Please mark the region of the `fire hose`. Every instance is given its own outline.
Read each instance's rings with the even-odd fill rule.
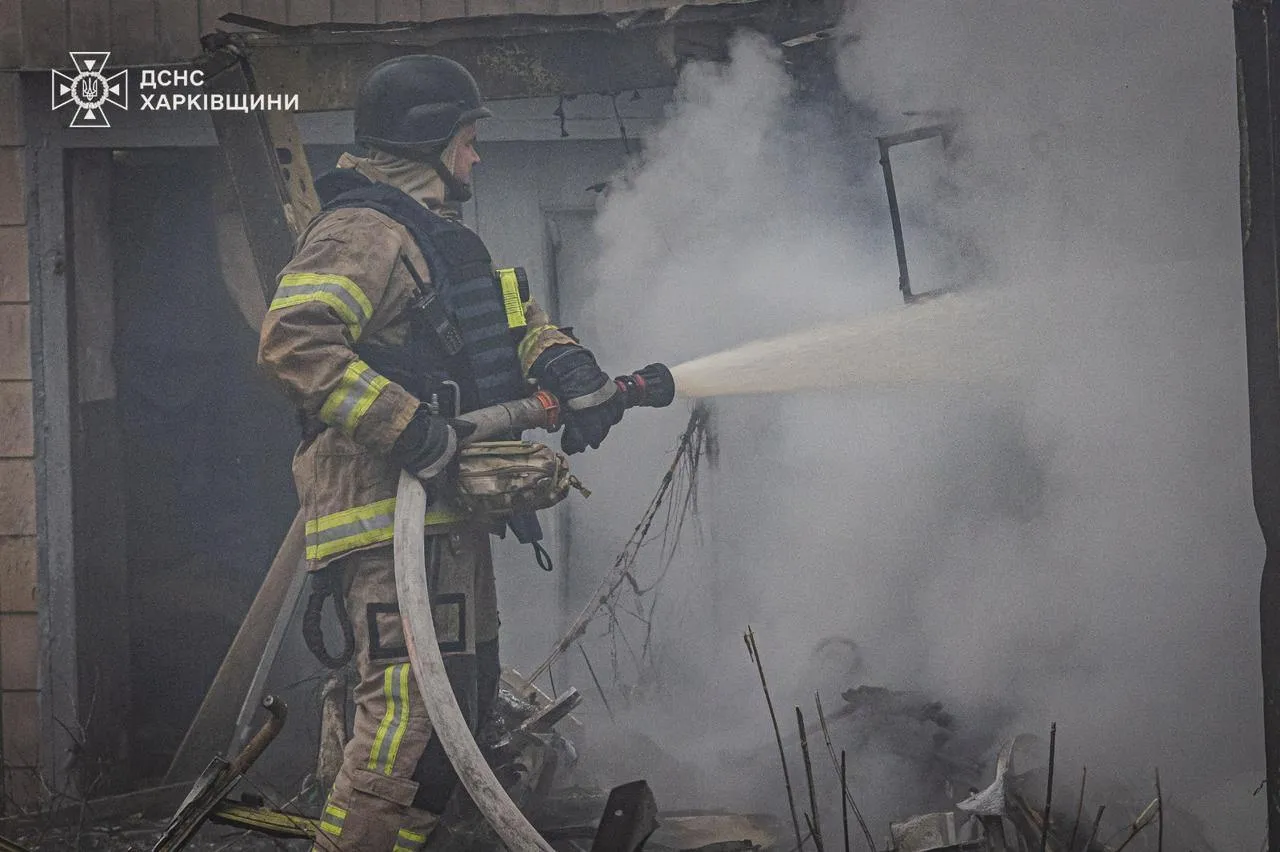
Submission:
[[[398,486],[393,539],[397,591],[407,649],[430,722],[458,776],[477,807],[510,852],[554,852],[515,805],[486,762],[459,707],[438,646],[426,573],[424,522],[427,507],[425,489],[416,477],[402,472]],[[477,427],[469,442],[529,428],[557,429],[559,422],[559,402],[551,395],[543,391],[531,397],[461,415]],[[669,406],[675,394],[670,372],[664,365],[654,364],[636,373],[615,379],[625,408]]]

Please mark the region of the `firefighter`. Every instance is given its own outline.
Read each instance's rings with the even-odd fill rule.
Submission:
[[[439,643],[460,706],[474,730],[484,718],[499,685],[498,621],[489,536],[498,530],[452,511],[444,499],[459,446],[469,427],[457,414],[546,389],[562,400],[565,453],[597,447],[623,415],[618,387],[598,366],[592,353],[555,325],[511,276],[496,276],[490,255],[479,237],[460,223],[459,204],[470,197],[478,121],[490,115],[474,80],[460,64],[437,56],[411,54],[378,65],[363,81],[356,99],[355,131],[369,156],[342,155],[335,170],[316,181],[324,208],[302,234],[291,262],[283,270],[261,331],[259,361],[299,409],[304,435],[292,465],[306,521],[306,558],[313,575],[313,603],[328,591],[345,610],[345,627],[357,668],[355,729],[319,824],[315,846],[325,850],[422,850],[458,782],[426,715],[409,659],[398,610],[391,543],[398,476],[403,469],[419,477],[428,492],[427,568]],[[518,517],[510,524],[522,542],[539,538],[536,520]],[[324,658],[323,642],[314,626],[307,642]]]

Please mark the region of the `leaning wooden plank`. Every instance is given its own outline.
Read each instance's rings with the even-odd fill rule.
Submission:
[[[300,512],[295,518],[207,693],[165,775],[164,783],[189,782],[195,779],[213,754],[223,751],[232,737],[237,715],[265,650],[270,635],[303,558],[303,518]]]
[[[210,813],[209,822],[235,826],[282,838],[311,839],[316,833],[319,821],[311,817],[224,800]]]

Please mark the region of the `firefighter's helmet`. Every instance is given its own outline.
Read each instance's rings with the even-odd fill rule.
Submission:
[[[426,160],[438,155],[455,133],[465,124],[492,114],[482,103],[480,91],[472,75],[460,64],[444,57],[423,54],[399,57],[382,63],[371,70],[360,86],[355,105],[355,133],[357,141],[369,147],[415,160]]]

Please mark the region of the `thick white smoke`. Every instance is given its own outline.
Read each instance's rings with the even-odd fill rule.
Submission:
[[[1256,605],[1262,548],[1250,502],[1231,15],[1226,5],[1185,2],[1035,4],[1002,2],[863,4],[846,15],[838,74],[858,117],[845,128],[798,102],[779,51],[752,37],[739,38],[727,66],[693,65],[684,73],[668,123],[647,142],[645,160],[608,198],[599,217],[601,287],[590,311],[607,363],[677,362],[760,338],[881,311],[898,303],[896,265],[873,136],[946,119],[958,123],[950,148],[894,149],[913,277],[923,287],[951,284],[998,289],[1013,308],[992,321],[1039,366],[1028,384],[979,392],[932,386],[898,392],[845,390],[731,399],[716,406],[721,463],[704,494],[703,541],[668,578],[658,628],[667,677],[684,679],[643,725],[691,763],[714,768],[716,754],[767,745],[772,737],[740,632],[753,623],[789,730],[795,730],[791,706],[820,689],[830,710],[843,690],[864,682],[932,694],[989,737],[1059,724],[1059,770],[1071,778],[1082,763],[1147,791],[1157,765],[1168,797],[1209,822],[1222,848],[1254,848],[1262,835],[1261,804],[1249,794],[1262,776]],[[882,834],[885,821],[909,816],[911,773],[895,755],[863,753],[851,770]],[[596,480],[646,484],[635,470],[657,470],[682,414],[670,413],[657,428],[619,427],[632,447],[592,460]],[[777,803],[781,777],[762,764],[747,778],[712,769],[689,787],[713,797],[735,792]],[[618,507],[615,537],[640,507]]]

